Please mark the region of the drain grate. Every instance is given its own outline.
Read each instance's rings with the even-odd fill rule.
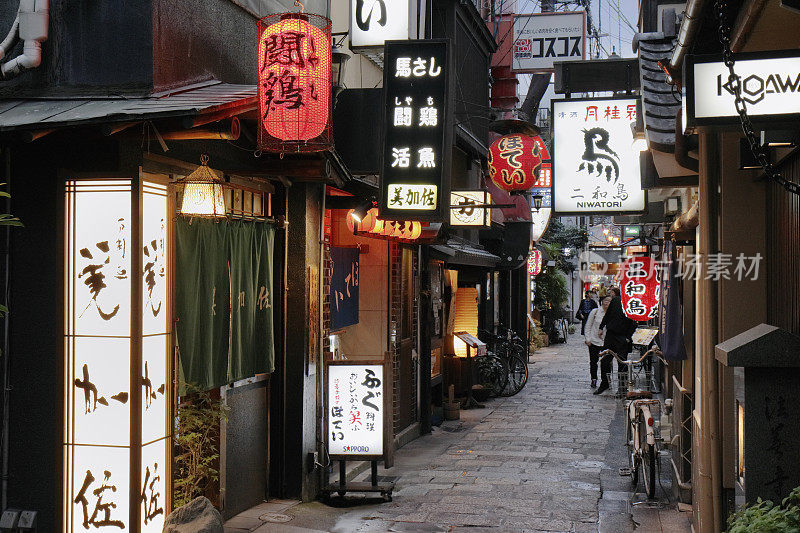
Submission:
[[[382,476],[378,475],[377,478],[378,483],[395,483],[399,477],[400,476]]]
[[[270,513],[265,513],[259,516],[259,518],[262,522],[273,523],[285,523],[291,521],[293,518],[293,516],[285,514],[269,512]]]

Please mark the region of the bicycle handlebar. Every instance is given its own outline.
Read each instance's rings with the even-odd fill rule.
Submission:
[[[644,360],[648,356],[652,353],[661,354],[659,347],[657,345],[652,348],[646,352],[637,360],[630,359],[626,360],[621,359],[613,350],[607,349],[600,352],[599,356],[604,357],[609,354],[613,355],[617,359],[619,363],[624,364],[637,364]]]

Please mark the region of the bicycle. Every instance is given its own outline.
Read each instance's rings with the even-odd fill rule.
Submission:
[[[627,366],[627,391],[625,395],[626,419],[626,445],[628,449],[628,462],[629,466],[626,474],[622,468],[620,473],[624,475],[630,474],[632,487],[637,487],[641,475],[647,499],[654,499],[657,474],[660,470],[660,461],[658,461],[659,448],[663,440],[660,433],[660,424],[656,424],[651,407],[656,407],[661,411],[661,401],[653,398],[652,391],[636,389],[636,376],[634,367],[641,364],[649,355],[661,353],[657,345],[643,354],[639,359],[622,359],[614,351],[607,349],[600,352],[600,357],[611,355],[616,358],[618,362]],[[668,415],[671,407],[671,399],[665,402],[664,412]]]
[[[490,390],[491,396],[496,397],[502,395],[507,386],[509,379],[509,369],[508,364],[505,360],[488,351],[486,355],[478,356],[474,358],[475,365],[479,383]]]
[[[488,339],[492,349],[492,353],[504,361],[507,367],[507,381],[499,395],[509,397],[518,393],[525,387],[528,377],[527,353],[521,338],[512,330],[501,326],[505,331],[505,335],[498,335],[482,329],[481,334]]]

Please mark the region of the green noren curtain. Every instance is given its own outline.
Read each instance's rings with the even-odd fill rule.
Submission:
[[[218,222],[202,219],[187,220],[179,217],[176,232],[176,294],[175,309],[178,320],[176,330],[180,358],[181,392],[188,382],[206,390],[260,373],[272,372],[274,368],[272,274],[274,228],[262,222]]]
[[[229,382],[241,379],[260,373],[272,372],[274,368],[272,288],[272,273],[274,234],[274,228],[263,223],[237,221],[230,224],[231,232],[229,241],[230,275],[232,292],[231,307],[231,341],[229,367]]]

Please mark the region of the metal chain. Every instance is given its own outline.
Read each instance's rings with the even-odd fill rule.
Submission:
[[[725,11],[727,0],[715,0],[715,11],[719,22],[718,33],[718,38],[723,47],[723,60],[729,71],[728,82],[735,95],[735,106],[741,122],[743,132],[746,136],[752,152],[763,169],[766,176],[779,184],[789,192],[800,195],[800,184],[788,180],[782,176],[775,169],[764,146],[762,146],[746,110],[746,104],[741,95],[740,77],[735,74],[734,67],[735,61],[730,46],[730,27],[728,26]]]

